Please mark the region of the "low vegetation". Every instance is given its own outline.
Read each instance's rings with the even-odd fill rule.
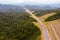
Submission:
[[[60,19],[60,10],[56,10],[52,12],[55,12],[56,14],[49,17],[44,20],[47,22],[55,20]]]
[[[49,17],[46,19],[44,20],[47,22],[55,20],[60,19],[60,13],[58,13],[54,15]]]

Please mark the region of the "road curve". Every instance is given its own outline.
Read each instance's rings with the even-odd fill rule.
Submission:
[[[29,10],[30,9],[24,8],[25,10],[25,12],[29,13],[40,25],[42,29],[42,32],[44,36],[44,40],[49,40],[49,38],[48,33],[43,24],[41,20],[33,14],[31,13],[34,13]]]

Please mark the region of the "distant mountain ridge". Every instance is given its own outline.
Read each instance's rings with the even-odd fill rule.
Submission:
[[[0,4],[0,12],[7,12],[12,11],[19,12],[24,11],[23,7],[30,8],[32,9],[41,10],[47,10],[51,9],[49,10],[60,8],[60,4],[55,4],[57,5],[53,4],[55,5],[23,5],[23,6],[22,8],[21,5],[23,4],[17,5],[6,5]]]
[[[19,12],[23,10],[24,9],[20,6],[12,5],[4,5],[0,4],[0,12],[4,12],[13,11]]]
[[[60,8],[60,4],[53,4],[51,5],[26,5],[24,6],[30,8],[34,9],[32,8],[36,9],[47,10],[51,9],[49,10],[56,9]]]

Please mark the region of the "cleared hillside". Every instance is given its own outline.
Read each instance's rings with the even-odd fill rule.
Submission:
[[[46,22],[45,19],[46,19],[56,14],[57,13],[49,13],[44,15],[38,18],[40,18],[40,19],[43,23],[46,29],[51,40],[56,40],[60,39],[60,19],[56,19],[51,21]],[[40,28],[39,24],[36,22],[33,23]],[[42,34],[41,38],[42,37],[41,39],[43,40],[43,34]],[[55,17],[56,17],[56,16],[55,15]],[[42,30],[41,29],[41,31],[42,31]]]

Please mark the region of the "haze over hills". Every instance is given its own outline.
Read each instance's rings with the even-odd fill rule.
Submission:
[[[0,4],[0,11],[3,12],[8,12],[13,10],[14,11],[19,12],[23,11],[23,8],[21,6],[11,5],[4,5]]]
[[[45,10],[49,9],[53,10],[51,9],[56,9],[60,8],[60,4],[55,4],[49,5],[39,4],[41,5],[37,4],[39,5],[26,5],[24,6],[29,7],[33,9],[33,8],[36,9],[41,9]]]
[[[23,7],[20,6],[22,6],[33,9],[44,10],[48,10],[51,9],[49,10],[60,8],[60,4],[56,4],[48,5],[41,5],[43,4],[39,5],[21,5],[23,4],[17,5],[12,5],[0,4],[0,10],[1,12],[5,12],[12,11],[12,10],[17,12],[24,11]]]

